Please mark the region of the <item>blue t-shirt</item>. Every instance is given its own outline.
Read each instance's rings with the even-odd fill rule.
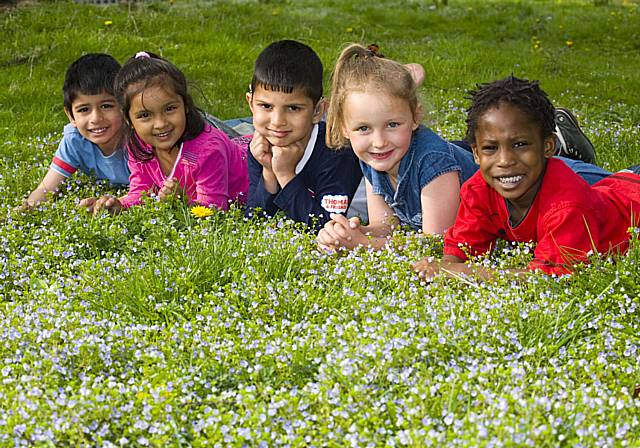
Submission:
[[[380,195],[394,212],[403,225],[407,225],[416,230],[422,230],[421,192],[424,187],[438,177],[448,172],[457,171],[459,175],[460,185],[477,171],[478,167],[474,162],[472,153],[444,140],[427,127],[421,125],[414,133],[408,151],[401,160],[398,175],[397,187],[395,191],[386,172],[379,172],[361,161],[362,172],[372,186],[373,193]]]
[[[82,136],[76,127],[68,123],[64,128],[63,137],[54,156],[50,168],[66,177],[71,177],[77,170],[100,179],[109,180],[112,184],[125,185],[129,183],[129,173],[127,154],[124,149],[119,148],[111,155],[105,156],[97,145]]]

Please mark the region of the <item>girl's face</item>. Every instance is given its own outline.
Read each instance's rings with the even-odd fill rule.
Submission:
[[[129,116],[132,125],[140,138],[157,151],[169,151],[173,149],[185,131],[186,125],[186,111],[183,98],[172,90],[156,84],[145,89],[132,98]]]
[[[419,126],[419,117],[414,118],[414,114],[408,102],[404,99],[378,91],[356,91],[348,93],[344,103],[344,115],[343,132],[345,137],[350,140],[353,149],[358,158],[377,171],[385,172],[397,179],[400,162],[409,149],[413,131]]]

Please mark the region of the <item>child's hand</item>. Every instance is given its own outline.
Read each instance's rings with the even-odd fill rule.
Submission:
[[[316,239],[319,249],[330,251],[334,251],[345,248],[352,249],[360,245],[364,246],[368,244],[368,237],[362,232],[360,220],[356,217],[349,219],[342,215],[338,214],[331,214],[332,220],[326,223],[324,227],[320,231]]]
[[[403,65],[409,72],[414,81],[417,86],[421,86],[425,79],[425,71],[422,65],[415,63],[411,63]]]
[[[123,208],[122,204],[119,199],[112,196],[103,196],[97,199],[93,198],[89,198],[86,204],[90,203],[92,199],[95,199],[91,208],[88,204],[87,207],[88,211],[92,210],[94,216],[100,213],[101,210],[107,210],[110,214],[115,215],[120,213]]]
[[[21,214],[30,212],[35,206],[35,204],[31,204],[26,200],[25,199],[21,205],[15,206],[12,210],[13,213],[19,213]]]
[[[94,197],[89,197],[91,198],[85,198],[81,200],[78,204],[79,207],[84,208],[89,212],[92,213],[94,208],[94,206],[98,198]]]
[[[273,146],[271,149],[273,154],[272,159],[272,170],[276,177],[281,188],[283,188],[296,176],[295,167],[302,158],[306,149],[306,145],[303,145],[302,141],[298,141],[288,146],[284,147]]]
[[[412,265],[412,269],[428,282],[432,281],[436,275],[440,274],[441,268],[441,263],[437,261],[432,257],[428,257],[424,259],[417,262]]]
[[[270,171],[272,170],[272,157],[273,157],[271,144],[269,142],[264,136],[257,131],[255,131],[252,139],[249,145],[250,150],[255,159],[266,169]]]
[[[178,197],[182,194],[182,190],[179,183],[177,178],[173,177],[171,179],[166,179],[162,187],[158,193],[158,197],[163,201],[174,197]]]

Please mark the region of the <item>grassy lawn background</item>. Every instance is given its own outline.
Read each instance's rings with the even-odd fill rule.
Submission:
[[[375,255],[363,250],[339,258],[316,253],[311,236],[285,220],[245,222],[240,210],[197,221],[183,205],[149,203],[117,218],[86,216],[74,207],[79,197],[113,191],[81,175],[67,184],[61,199],[24,218],[8,214],[45,173],[65,122],[61,91],[65,67],[84,52],[111,52],[121,62],[141,49],[160,53],[181,68],[192,82],[199,105],[225,119],[249,114],[244,98],[255,56],[272,40],[294,38],[310,44],[325,62],[327,83],[333,62],[346,42],[377,43],[388,57],[423,64],[428,75],[422,93],[430,124],[448,139],[462,136],[466,89],[508,74],[538,79],[557,105],[573,108],[596,147],[599,163],[614,170],[640,161],[640,10],[634,2],[595,7],[593,2],[555,1],[481,2],[453,0],[444,8],[422,1],[321,1],[240,1],[230,2],[149,2],[103,7],[61,2],[34,2],[0,13],[0,188],[3,221],[0,238],[0,445],[176,445],[271,446],[344,445],[550,446],[639,445],[637,386],[640,382],[638,347],[640,251],[636,245],[622,262],[600,261],[567,280],[541,278],[519,284],[505,278],[489,284],[450,279],[423,286],[407,267],[421,256],[441,254],[441,240],[408,233],[397,234],[393,248]],[[502,248],[494,265],[524,267],[532,251],[524,247]]]

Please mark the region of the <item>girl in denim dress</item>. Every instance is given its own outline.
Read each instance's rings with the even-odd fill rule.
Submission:
[[[329,250],[366,246],[378,249],[385,246],[394,228],[401,224],[428,234],[441,234],[454,223],[459,203],[460,185],[478,170],[470,152],[442,139],[430,129],[421,124],[423,113],[417,97],[417,87],[408,69],[399,63],[379,56],[371,50],[357,44],[353,44],[344,49],[337,62],[332,79],[332,96],[327,117],[327,146],[337,149],[350,144],[359,159],[366,182],[369,224],[363,227],[358,218],[349,219],[336,215],[320,232],[317,239],[319,248]]]

